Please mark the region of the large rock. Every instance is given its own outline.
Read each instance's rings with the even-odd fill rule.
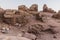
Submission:
[[[20,5],[19,7],[18,5],[18,10],[28,11],[28,8],[24,5]]]
[[[38,5],[37,4],[33,4],[30,8],[29,10],[32,11],[38,11]]]
[[[46,4],[44,4],[43,7],[43,12],[47,12],[48,10],[48,8]]]
[[[17,23],[24,25],[27,24],[31,16],[32,15],[24,11],[20,10],[19,9],[20,15],[21,16],[17,17]]]
[[[7,9],[4,15],[5,18],[12,18],[14,16],[15,12],[12,11],[14,10]]]
[[[43,7],[43,12],[55,13],[57,12],[53,10],[54,9],[48,8],[46,4],[44,4]]]
[[[3,21],[6,23],[10,24],[14,24],[16,19],[15,15],[15,11],[11,10],[12,9],[7,9],[5,12]]]
[[[39,35],[42,29],[43,29],[43,25],[42,25],[38,23],[30,25],[27,32],[30,33],[37,35]]]

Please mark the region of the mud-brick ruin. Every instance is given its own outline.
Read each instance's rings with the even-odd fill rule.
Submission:
[[[57,12],[51,8],[49,8],[45,3],[42,8],[44,9],[39,11],[38,10],[38,5],[36,4],[32,4],[29,8],[24,5],[20,5],[18,6],[18,10],[16,9],[6,9],[0,8],[0,33],[11,35],[15,35],[16,36],[17,35],[20,39],[21,40],[49,40],[50,37],[50,40],[51,40],[55,39],[60,40],[59,38],[60,34],[59,35],[60,31],[59,32],[60,28],[60,10]],[[11,37],[6,38],[8,39]],[[30,36],[30,37],[29,38],[29,36]],[[48,37],[47,38],[47,36],[48,36]],[[12,36],[12,38],[13,38],[13,37]]]

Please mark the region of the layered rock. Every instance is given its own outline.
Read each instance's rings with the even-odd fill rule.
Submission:
[[[28,8],[24,5],[20,5],[19,7],[18,5],[18,10],[27,11],[28,11]]]
[[[43,7],[43,12],[45,12],[56,13],[56,11],[52,10],[54,9],[48,8],[46,4],[44,4]]]
[[[31,11],[38,11],[38,5],[37,4],[33,4],[29,9]]]
[[[44,4],[43,7],[43,12],[47,12],[48,10],[48,8],[46,4]]]
[[[0,22],[4,21],[3,20],[3,19],[4,15],[3,17],[5,10],[2,8],[0,8]]]
[[[14,24],[16,19],[15,18],[14,14],[15,16],[15,11],[11,10],[12,9],[7,9],[4,14],[4,22],[8,23],[9,24]]]

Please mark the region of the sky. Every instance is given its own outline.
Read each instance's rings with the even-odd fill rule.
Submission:
[[[38,4],[38,7],[39,11],[42,10],[44,4],[47,4],[48,7],[54,9],[56,11],[60,10],[60,0],[0,0],[0,7],[4,8],[5,9],[18,9],[18,6],[21,5],[27,5],[25,6],[29,7],[33,4]]]

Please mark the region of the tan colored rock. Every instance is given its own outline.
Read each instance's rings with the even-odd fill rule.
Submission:
[[[38,11],[38,5],[37,4],[33,4],[30,8],[29,10],[32,11]]]
[[[15,14],[16,11],[9,9],[8,8],[5,12],[3,21],[8,24],[15,24],[16,23],[16,19]]]
[[[12,18],[14,16],[15,12],[12,11],[14,10],[7,9],[4,15],[5,18]]]
[[[25,33],[24,35],[23,33],[23,37],[24,37],[34,40],[36,39],[36,36],[33,34],[29,33]]]
[[[28,8],[24,5],[20,5],[19,7],[18,5],[18,10],[28,11]]]
[[[22,26],[28,23],[29,19],[31,16],[29,13],[22,11],[21,10],[20,15],[17,19],[17,22],[21,24],[22,24]]]
[[[43,29],[43,25],[42,25],[38,23],[30,25],[28,29],[28,33],[33,33],[31,34],[39,35],[41,30]]]
[[[43,6],[43,12],[55,13],[57,13],[52,9],[50,7],[49,9],[45,3]]]
[[[22,37],[10,36],[4,36],[6,37],[1,40],[32,40],[24,37]]]

